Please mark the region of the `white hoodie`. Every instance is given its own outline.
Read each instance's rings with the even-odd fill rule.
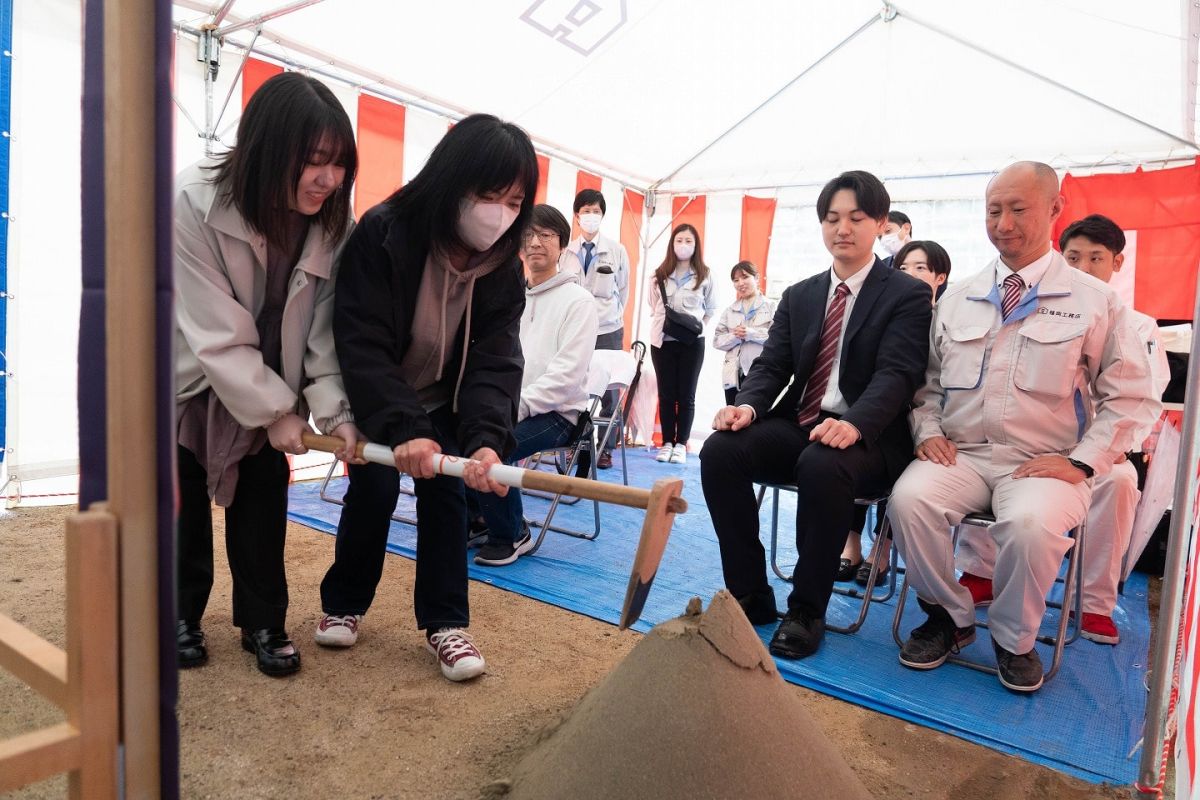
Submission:
[[[586,408],[588,401],[587,384],[588,368],[594,351],[598,325],[596,305],[591,294],[577,283],[574,274],[559,273],[540,284],[526,289],[526,305],[521,319],[520,336],[525,361],[517,422],[533,416],[555,412],[572,422],[577,421],[579,412]]]

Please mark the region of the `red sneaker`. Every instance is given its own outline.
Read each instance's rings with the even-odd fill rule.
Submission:
[[[991,579],[984,578],[964,571],[959,580],[960,584],[969,590],[975,607],[987,607],[993,602],[993,583]]]
[[[444,628],[428,636],[426,646],[429,651],[437,656],[442,673],[449,680],[458,682],[473,678],[483,673],[485,669],[485,662],[481,654],[466,631],[456,628]]]
[[[1097,643],[1115,645],[1119,643],[1120,639],[1119,631],[1110,616],[1085,612],[1082,615],[1082,637]]]

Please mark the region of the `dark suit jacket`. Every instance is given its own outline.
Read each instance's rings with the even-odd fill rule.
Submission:
[[[842,418],[859,429],[864,445],[881,450],[890,480],[894,482],[912,458],[914,448],[907,417],[915,391],[923,383],[927,364],[931,315],[930,291],[928,285],[902,272],[886,268],[877,257],[861,289],[849,317],[839,363],[839,387],[850,408]],[[742,383],[736,402],[753,406],[757,420],[768,414],[794,417],[816,359],[831,281],[829,270],[786,288],[780,301],[764,349]],[[772,407],[772,403],[792,381],[788,392]]]

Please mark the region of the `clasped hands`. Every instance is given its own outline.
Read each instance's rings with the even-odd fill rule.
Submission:
[[[307,432],[312,432],[306,420],[294,413],[287,413],[267,427],[268,440],[271,446],[275,449],[288,454],[301,455],[308,452],[308,448],[303,444],[302,435]],[[345,422],[334,428],[329,435],[342,439],[344,445],[333,453],[338,459],[355,464],[366,464],[365,460],[356,455],[357,443],[364,439],[353,422]]]
[[[827,418],[816,425],[810,433],[810,440],[837,449],[846,449],[861,439],[861,434],[855,426],[848,422],[832,418]],[[754,412],[749,406],[725,406],[718,411],[714,419],[713,428],[718,431],[739,431],[749,426],[754,420]]]

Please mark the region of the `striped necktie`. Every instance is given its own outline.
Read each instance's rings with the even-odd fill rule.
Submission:
[[[812,424],[818,418],[821,408],[821,402],[826,391],[841,334],[847,296],[851,292],[843,281],[837,285],[834,297],[827,311],[822,331],[817,359],[806,386],[797,419],[801,426]]]
[[[1018,304],[1024,289],[1024,282],[1020,276],[1013,274],[1005,278],[1003,282],[1004,290],[1002,301],[1002,316],[1003,320],[1007,320],[1012,312]]]

